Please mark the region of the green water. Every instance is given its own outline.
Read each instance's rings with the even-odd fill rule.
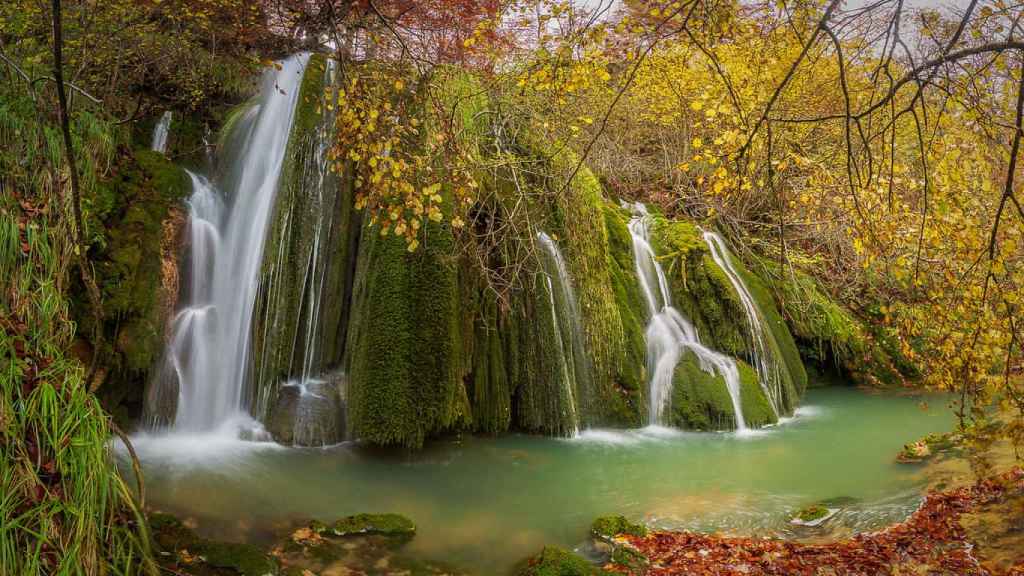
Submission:
[[[781,425],[743,437],[730,433],[689,434],[660,429],[637,431],[592,431],[573,441],[520,436],[439,441],[421,453],[384,453],[347,445],[323,449],[291,449],[214,437],[184,438],[137,437],[135,441],[146,472],[148,504],[196,520],[200,533],[221,538],[264,542],[299,518],[328,520],[359,512],[398,512],[415,520],[420,532],[408,546],[410,552],[487,574],[499,573],[547,543],[574,547],[585,540],[589,523],[600,514],[621,513],[656,526],[744,534],[808,535],[794,532],[786,520],[794,510],[821,499],[843,497],[858,499],[834,521],[848,531],[871,530],[906,517],[919,503],[922,480],[918,468],[893,463],[894,455],[903,444],[931,432],[949,430],[953,419],[942,398],[871,395],[845,388],[810,389],[796,418]]]

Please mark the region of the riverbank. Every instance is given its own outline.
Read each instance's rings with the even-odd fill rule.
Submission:
[[[730,576],[780,576],[834,574],[894,575],[901,574],[945,574],[963,576],[1024,575],[1024,469],[1016,467],[991,479],[964,486],[929,493],[919,509],[906,520],[883,530],[828,543],[808,544],[788,540],[724,537],[687,531],[635,531],[616,534],[607,538],[614,551],[610,562],[603,567],[605,572],[651,576],[684,574]],[[524,575],[544,574],[539,560],[520,573]]]

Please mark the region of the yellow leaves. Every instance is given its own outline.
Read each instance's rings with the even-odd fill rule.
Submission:
[[[693,138],[691,144],[693,148],[693,149],[698,150],[702,148],[703,146],[703,140],[699,136]]]
[[[690,103],[690,108],[694,111],[700,111],[703,107],[703,102],[699,100],[695,100]]]
[[[392,105],[394,94],[406,88],[405,80],[375,70],[363,76],[355,75],[344,92],[339,90],[335,145],[327,152],[336,172],[343,168],[339,158],[352,162],[356,209],[368,211],[371,226],[377,226],[379,234],[403,239],[409,252],[417,250],[421,241],[420,234],[426,222],[442,223],[448,213],[445,202],[451,202],[454,229],[465,224],[457,215],[455,207],[461,210],[473,204],[472,194],[477,185],[469,171],[472,155],[461,150],[461,143],[455,132],[459,127],[446,125],[442,118],[424,146],[417,127],[424,123],[421,115],[434,113],[430,107]]]

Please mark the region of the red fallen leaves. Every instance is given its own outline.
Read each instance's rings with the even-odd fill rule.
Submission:
[[[994,479],[980,482],[973,486],[928,494],[922,506],[906,521],[879,532],[858,535],[850,539],[821,545],[813,545],[776,539],[730,538],[686,532],[652,532],[647,537],[623,536],[649,562],[642,570],[613,564],[606,568],[623,574],[718,576],[870,576],[912,574],[963,576],[996,576],[972,554],[973,547],[959,521],[961,515],[998,500],[1006,494],[1024,492],[1024,470],[1017,468]],[[1024,576],[1024,550],[1021,562],[1004,574],[1008,576]]]

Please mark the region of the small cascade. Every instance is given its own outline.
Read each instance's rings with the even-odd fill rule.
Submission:
[[[189,202],[190,243],[187,264],[190,282],[182,299],[186,304],[174,319],[162,377],[154,385],[156,397],[165,399],[176,394],[174,417],[152,415],[153,422],[172,422],[174,432],[198,433],[224,429],[225,422],[238,421],[250,424],[246,379],[249,372],[250,326],[263,247],[296,105],[299,88],[308,55],[296,55],[282,62],[280,69],[270,68],[264,75],[257,105],[236,127],[240,148],[229,158],[224,196],[206,179],[191,173],[193,192]]]
[[[579,431],[578,400],[579,392],[589,390],[591,373],[584,343],[584,337],[578,305],[571,279],[565,262],[556,242],[544,232],[539,232],[537,236],[543,253],[542,262],[551,309],[552,324],[561,364],[562,381],[573,427],[572,436],[577,435]]]
[[[302,446],[322,446],[332,444],[343,438],[344,424],[343,393],[347,386],[347,379],[343,373],[323,378],[307,378],[303,380],[292,380],[280,387],[276,405],[267,422],[267,429],[275,440],[283,444]]]
[[[710,231],[703,231],[703,237],[708,246],[714,260],[727,276],[739,297],[745,313],[752,345],[751,358],[758,375],[762,387],[774,411],[776,417],[783,415],[785,411],[782,401],[782,388],[780,366],[767,338],[772,337],[765,327],[762,314],[744,281],[735,268],[723,238],[717,233]]]
[[[720,375],[724,380],[733,405],[736,428],[741,432],[747,428],[742,411],[739,370],[734,359],[711,349],[701,343],[695,327],[672,305],[671,291],[666,277],[649,242],[651,217],[642,203],[628,205],[633,214],[628,226],[632,240],[636,273],[645,301],[650,319],[645,333],[647,366],[650,377],[649,394],[649,421],[653,426],[666,424],[665,412],[671,403],[675,368],[684,352],[689,351],[697,357],[702,369],[708,373]]]
[[[153,131],[151,149],[157,152],[166,153],[167,142],[170,126],[172,119],[172,112],[168,110],[164,112],[160,119],[156,124]]]
[[[315,59],[307,68],[308,83],[318,74],[323,87],[312,90],[308,84],[302,88],[303,106],[318,105],[322,111],[315,122],[297,126],[291,135],[282,182],[273,207],[266,249],[260,269],[252,325],[252,373],[249,385],[254,389],[252,413],[267,423],[276,441],[312,447],[333,444],[344,438],[344,427],[336,424],[344,411],[342,382],[346,379],[333,375],[342,363],[349,305],[346,300],[355,266],[352,239],[360,229],[352,213],[350,192],[331,168],[329,151],[334,141],[335,114],[321,101],[312,102],[306,98],[324,98],[335,85],[334,61]]]

